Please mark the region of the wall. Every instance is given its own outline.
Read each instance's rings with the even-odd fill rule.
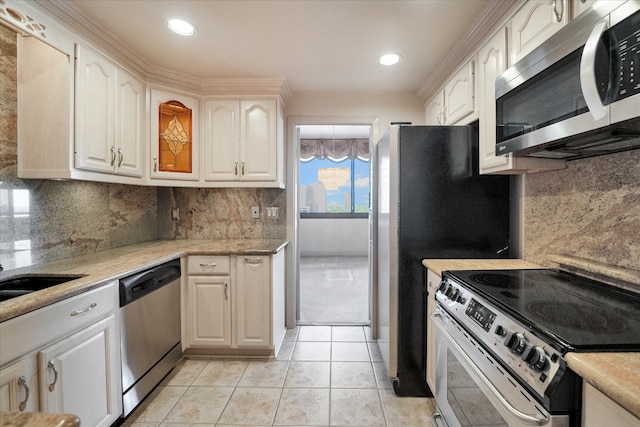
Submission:
[[[157,190],[152,187],[113,185],[88,182],[34,180],[22,180],[17,177],[17,104],[16,34],[0,24],[0,262],[5,270],[107,249],[124,245],[157,239]],[[20,196],[25,196],[26,204],[19,203]]]
[[[621,153],[569,162],[564,170],[527,175],[525,182],[524,211],[524,258],[543,264],[549,255],[568,255],[634,270],[640,275],[640,149]]]
[[[330,219],[302,218],[299,224],[299,243],[301,256],[369,256],[369,218],[346,218]]]

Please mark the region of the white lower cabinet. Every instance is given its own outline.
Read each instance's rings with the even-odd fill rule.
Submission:
[[[183,331],[184,335],[184,351],[199,354],[259,354],[250,352],[257,349],[260,355],[275,355],[284,337],[285,328],[284,315],[284,251],[269,255],[189,256],[187,260],[188,274],[184,296],[184,318],[186,326]]]
[[[0,411],[26,412],[68,413],[77,415],[83,425],[110,427],[122,414],[122,401],[117,280],[104,286],[0,323]]]
[[[188,281],[188,305],[190,309],[187,313],[187,344],[192,347],[231,347],[231,305],[230,292],[231,278],[227,276],[189,276]]]
[[[270,280],[270,256],[239,256],[237,260],[237,277],[236,304],[236,343],[238,347],[268,347],[270,343],[271,317],[271,300],[270,295],[271,291]]]
[[[441,279],[441,277],[432,271],[427,269],[427,287],[428,291],[427,302],[427,357],[426,363],[427,369],[427,374],[426,381],[431,391],[435,396],[436,390],[436,351],[435,326],[431,320],[431,316],[435,311],[435,306],[436,302],[435,297],[435,293],[439,286]]]
[[[59,341],[39,352],[38,359],[41,391],[42,395],[41,410],[50,413],[68,413],[77,415],[83,425],[100,426],[110,426],[120,415],[116,401],[121,398],[120,393],[114,393],[111,382],[120,363],[113,351],[110,338],[118,333],[114,314],[65,339]]]
[[[35,352],[11,364],[0,369],[0,411],[9,412],[19,412],[21,411],[32,412],[37,410],[39,406],[38,401],[38,372],[35,360]]]
[[[640,419],[635,416],[599,391],[589,383],[583,382],[583,414],[582,427],[600,427],[604,426],[627,427],[640,427]]]

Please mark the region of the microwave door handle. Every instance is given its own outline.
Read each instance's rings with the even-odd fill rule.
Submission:
[[[584,47],[580,65],[580,80],[582,92],[587,106],[595,120],[599,120],[606,116],[607,110],[599,96],[595,74],[595,66],[597,46],[603,33],[608,29],[607,21],[600,21],[593,29]]]
[[[475,364],[471,358],[466,353],[449,333],[446,329],[446,327],[441,319],[442,315],[439,313],[434,313],[430,318],[442,334],[447,338],[448,344],[455,348],[465,362],[475,373],[484,384],[498,400],[502,406],[521,422],[529,425],[540,426],[548,422],[547,416],[541,419],[524,413],[512,406],[508,401],[495,387],[480,369]]]

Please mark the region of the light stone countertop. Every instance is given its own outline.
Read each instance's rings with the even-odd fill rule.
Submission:
[[[83,277],[39,291],[8,300],[0,303],[0,322],[4,321],[98,287],[109,281],[118,279],[156,265],[187,255],[271,255],[281,250],[288,244],[288,240],[265,240],[245,239],[223,240],[188,240],[161,240],[127,246],[8,271],[0,272],[0,281],[17,275],[49,274],[84,275]]]
[[[448,270],[479,270],[502,269],[527,269],[546,268],[537,264],[520,259],[423,259],[421,264],[435,273],[441,276],[443,271]]]
[[[69,414],[57,414],[35,413],[18,413],[0,412],[0,426],[5,427],[79,427],[81,424],[77,416]]]
[[[638,379],[640,375],[640,353],[635,352],[619,353],[600,352],[596,353],[566,353],[565,358],[570,369],[571,369],[592,385],[628,411],[640,418],[640,383]],[[495,260],[469,259],[423,259],[422,265],[439,275],[446,270],[496,269],[533,268],[546,268],[537,264],[522,260],[505,259]],[[602,267],[603,274],[610,270]],[[634,282],[625,276],[628,282]]]

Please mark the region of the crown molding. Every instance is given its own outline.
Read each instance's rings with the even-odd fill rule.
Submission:
[[[445,84],[447,79],[466,61],[477,52],[484,42],[496,31],[501,27],[504,26],[513,13],[523,5],[526,0],[491,0],[483,10],[481,15],[476,20],[473,25],[456,44],[447,57],[446,57],[418,90],[416,94],[426,106],[427,101]]]
[[[85,14],[77,9],[70,2],[45,0],[34,0],[38,6],[57,18],[61,22],[73,33],[84,41],[90,42],[114,57],[123,65],[145,78],[146,83],[165,86],[199,95],[210,96],[223,95],[234,96],[278,96],[284,104],[291,95],[291,90],[285,78],[199,78],[191,75],[160,67],[146,61]]]

